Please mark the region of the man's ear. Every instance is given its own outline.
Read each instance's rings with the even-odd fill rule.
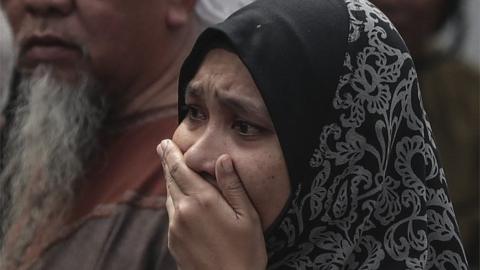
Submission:
[[[167,0],[167,5],[166,22],[167,26],[171,28],[175,28],[180,27],[186,24],[191,18],[192,14],[196,1],[197,0]]]

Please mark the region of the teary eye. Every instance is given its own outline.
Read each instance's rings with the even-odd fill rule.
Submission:
[[[240,135],[245,136],[253,136],[258,135],[262,132],[262,128],[259,127],[246,121],[238,120],[233,123],[232,128],[237,131]]]
[[[188,105],[188,104],[184,106],[186,106],[187,116],[190,119],[194,121],[202,121],[207,119],[207,114],[204,113],[200,107],[193,105]]]

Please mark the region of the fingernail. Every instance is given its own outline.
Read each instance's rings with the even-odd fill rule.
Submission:
[[[161,143],[157,145],[156,149],[157,153],[161,156],[163,156],[163,151]]]
[[[229,173],[233,172],[233,166],[232,161],[230,157],[227,157],[222,160],[222,166],[225,172]]]
[[[163,151],[167,151],[166,150],[168,146],[169,141],[167,138],[165,141],[164,139],[161,143],[161,146]]]
[[[165,152],[166,152],[166,149],[168,145],[168,140],[162,140],[160,144],[157,146],[157,150],[159,154],[163,157]]]

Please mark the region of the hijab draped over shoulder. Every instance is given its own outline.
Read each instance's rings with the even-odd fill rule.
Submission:
[[[291,184],[291,195],[279,217],[265,233],[269,259],[269,269],[468,269],[452,205],[447,193],[447,183],[422,103],[413,61],[401,37],[386,16],[366,0],[259,0],[234,14],[224,22],[208,29],[201,35],[181,71],[179,103],[183,108],[185,87],[195,74],[205,55],[211,49],[225,44],[239,56],[253,77],[268,109],[276,130],[288,168]],[[180,108],[180,120],[186,115]]]

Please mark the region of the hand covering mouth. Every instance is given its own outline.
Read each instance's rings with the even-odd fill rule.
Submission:
[[[217,181],[215,177],[209,174],[204,172],[205,173],[200,173],[200,176],[206,181],[218,189],[218,185]]]

